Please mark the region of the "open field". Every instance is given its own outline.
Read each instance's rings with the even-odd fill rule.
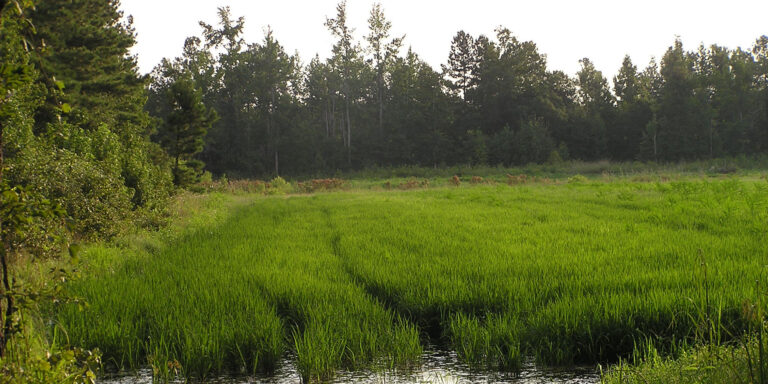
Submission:
[[[215,212],[157,241],[128,241],[130,247],[93,246],[85,251],[87,277],[70,285],[71,291],[90,303],[84,310],[69,305],[56,315],[74,345],[101,348],[106,362],[131,369],[150,363],[161,375],[177,370],[189,375],[205,376],[228,370],[269,370],[289,351],[304,377],[329,377],[338,369],[368,366],[405,367],[417,360],[426,342],[453,348],[464,361],[483,369],[516,369],[528,354],[547,365],[610,362],[629,355],[637,345],[650,342],[665,351],[703,338],[715,323],[725,339],[748,328],[749,317],[743,308],[761,296],[758,283],[768,276],[768,182],[756,177],[649,182],[620,179],[608,182],[573,179],[571,183],[479,184],[408,190],[359,190],[309,195],[260,197],[213,195],[189,198],[202,211]]]

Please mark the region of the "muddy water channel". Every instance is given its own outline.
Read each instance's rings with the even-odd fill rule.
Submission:
[[[492,371],[474,371],[457,360],[455,353],[443,351],[427,351],[422,358],[422,364],[416,369],[405,371],[340,371],[329,383],[365,383],[369,384],[400,383],[434,383],[438,384],[481,383],[546,384],[552,383],[563,384],[590,384],[599,382],[599,375],[593,367],[582,367],[563,369],[545,369],[535,366],[532,360],[525,363],[523,370],[516,374]],[[301,383],[301,379],[292,358],[286,358],[273,375],[245,376],[223,376],[207,380],[206,383],[229,384],[265,383],[276,384]],[[101,379],[99,383],[110,384],[152,384],[151,370],[146,369],[131,375],[124,375]]]

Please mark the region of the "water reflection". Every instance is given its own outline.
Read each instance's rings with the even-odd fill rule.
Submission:
[[[422,356],[422,363],[417,369],[406,371],[340,371],[330,383],[353,383],[376,384],[393,383],[397,384],[416,383],[454,384],[495,383],[531,384],[591,384],[599,382],[599,376],[594,369],[585,367],[562,370],[540,369],[531,361],[526,362],[522,371],[518,374],[490,371],[472,371],[457,359],[455,353],[443,351],[429,351]],[[207,380],[206,383],[227,384],[249,384],[253,383],[276,384],[301,383],[293,358],[286,358],[275,373],[270,375],[250,376],[222,376],[212,380]],[[105,384],[152,384],[151,371],[147,369],[139,371],[136,375],[122,376],[99,380]]]

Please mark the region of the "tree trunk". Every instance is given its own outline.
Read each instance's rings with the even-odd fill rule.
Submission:
[[[379,119],[378,123],[379,133],[382,134],[383,132],[383,69],[379,68],[378,72],[377,85],[377,93],[379,108]],[[378,66],[381,67],[381,65]]]
[[[6,303],[4,317],[5,319],[2,331],[0,335],[0,357],[4,357],[7,349],[7,344],[12,333],[13,325],[13,315],[16,310],[14,300],[11,291],[8,260],[7,261],[9,247],[6,241],[3,239],[0,251],[0,263],[2,267],[3,293]]]
[[[276,151],[274,152],[274,156],[275,172],[276,176],[279,176],[279,166],[278,151]]]
[[[345,107],[346,111],[346,121],[347,133],[346,137],[347,141],[346,148],[347,146],[347,155],[348,165],[351,165],[351,127],[349,107],[349,101],[350,100],[346,99]]]
[[[331,137],[329,116],[330,102],[330,98],[328,97],[327,96],[324,111],[324,118],[326,133],[326,137]]]
[[[3,226],[2,216],[0,216],[0,241],[1,245],[0,254],[0,267],[2,267],[2,296],[0,296],[0,304],[5,298],[5,312],[3,316],[5,320],[0,336],[0,358],[5,356],[8,340],[12,332],[12,317],[15,310],[14,300],[11,294],[11,287],[9,275],[8,260],[7,261],[9,247],[3,234],[2,226]],[[0,186],[3,186],[4,168],[4,128],[0,120]],[[2,308],[0,308],[0,313],[2,312]]]
[[[271,149],[274,153],[274,162],[275,172],[276,176],[279,176],[277,141],[279,140],[279,135],[277,127],[273,127],[273,115],[275,108],[275,91],[273,88],[270,93],[271,99],[271,103],[269,107],[268,125],[268,129],[270,132],[269,136],[269,141],[271,145]]]
[[[709,153],[710,159],[714,158],[713,153],[713,141],[714,127],[714,123],[711,119],[709,123],[710,124],[709,135]]]
[[[336,136],[336,117],[335,113],[336,109],[335,110],[336,104],[336,98],[331,96],[330,98],[331,104],[331,112],[330,116],[331,122],[331,130],[332,128],[331,136],[334,137]]]

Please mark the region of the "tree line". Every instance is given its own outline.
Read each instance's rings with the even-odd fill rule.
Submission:
[[[165,60],[153,70],[147,109],[162,120],[167,116],[167,89],[180,78],[191,79],[204,104],[218,113],[219,118],[208,132],[203,150],[193,157],[213,173],[247,177],[261,177],[278,174],[305,175],[376,166],[418,165],[431,166],[462,164],[514,165],[571,159],[662,162],[764,153],[768,148],[768,37],[762,35],[750,49],[731,49],[714,45],[687,52],[678,38],[657,63],[654,59],[643,69],[626,56],[616,77],[609,81],[588,58],[580,60],[581,67],[574,77],[547,67],[546,57],[532,41],[521,41],[506,28],[498,27],[494,36],[473,36],[460,30],[452,40],[447,62],[437,71],[410,49],[404,49],[404,36],[391,36],[391,24],[378,3],[372,7],[364,40],[358,41],[348,22],[345,2],[339,3],[335,16],[324,23],[335,40],[329,59],[313,58],[305,65],[296,54],[288,54],[269,29],[260,43],[246,43],[242,37],[244,18],[233,18],[228,8],[220,8],[218,26],[201,23],[202,35],[186,39],[182,56]]]

